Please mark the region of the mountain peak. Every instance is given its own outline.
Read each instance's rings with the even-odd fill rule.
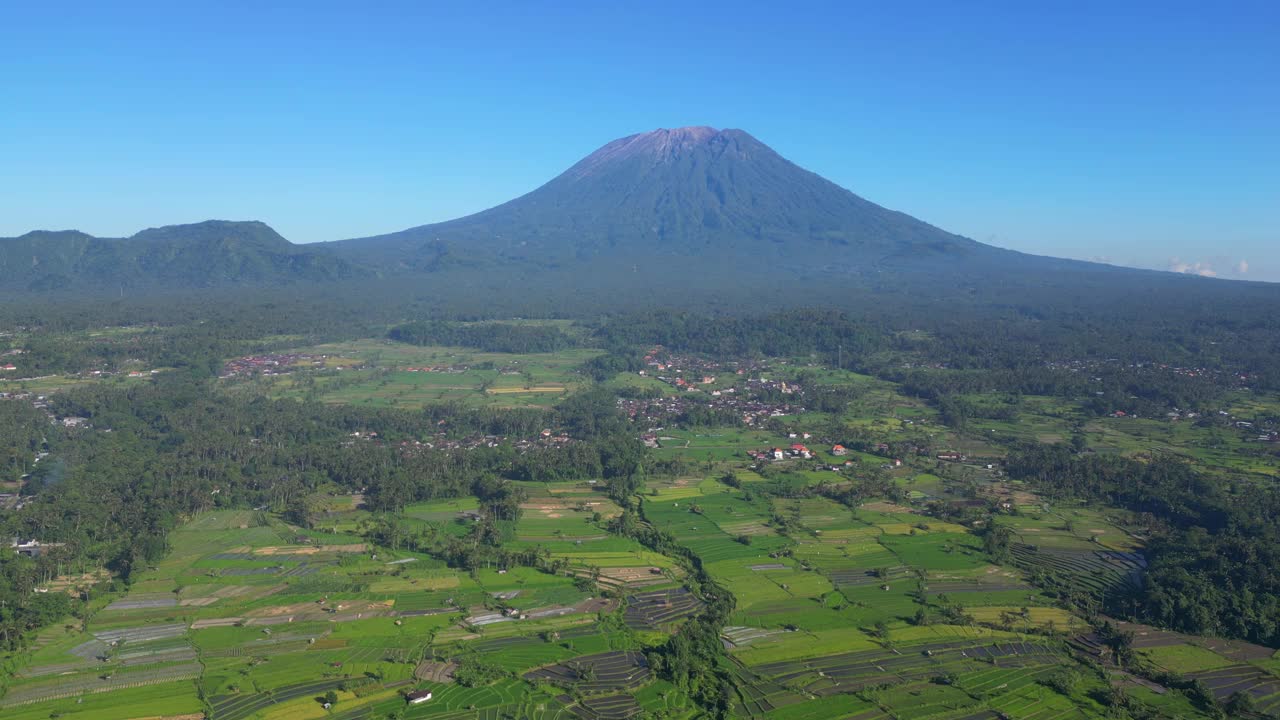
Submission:
[[[207,220],[197,223],[166,226],[146,229],[135,234],[128,240],[143,243],[167,242],[176,241],[182,243],[249,243],[260,247],[287,250],[292,247],[291,243],[262,221],[241,221]]]
[[[350,278],[362,273],[350,262],[295,246],[262,221],[210,220],[196,223],[149,228],[126,238],[99,238],[75,231],[29,233],[19,238],[0,238],[0,284],[42,291],[58,290],[72,287],[179,286],[186,288]]]
[[[579,179],[595,175],[604,168],[630,162],[648,165],[666,164],[677,161],[699,151],[722,152],[746,141],[752,144],[760,143],[742,130],[721,130],[706,126],[688,126],[676,128],[661,128],[628,136],[608,143],[589,155],[566,172],[565,176]]]
[[[674,129],[660,128],[634,136],[639,142],[664,145],[687,143],[697,143],[704,142],[718,134],[720,130],[707,126],[687,126]]]
[[[75,240],[76,241],[92,239],[92,236],[78,230],[32,230],[16,238],[5,238],[5,240],[38,241],[56,241],[60,240],[67,241]]]

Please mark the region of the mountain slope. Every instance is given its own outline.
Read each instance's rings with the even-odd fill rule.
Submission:
[[[551,267],[596,259],[611,259],[631,263],[674,256],[714,257],[720,262],[823,266],[835,269],[974,256],[995,249],[944,231],[899,212],[884,209],[788,161],[744,131],[693,127],[636,134],[607,144],[543,186],[519,198],[471,216],[385,235],[329,244],[339,256],[372,258],[404,268],[437,269],[448,261],[510,261]]]
[[[206,287],[343,279],[363,272],[347,261],[293,245],[262,222],[205,221],[201,223],[152,228],[128,238],[98,238],[76,231],[35,231],[16,238],[0,238],[0,276],[6,286],[18,285],[33,290],[54,290],[68,288],[87,291],[94,287],[151,286]]]

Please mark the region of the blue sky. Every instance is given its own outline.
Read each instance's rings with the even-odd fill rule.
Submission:
[[[1280,2],[974,2],[327,3],[323,2],[11,3],[0,11],[0,237],[45,227],[119,236],[151,226],[215,218],[264,220],[296,243],[363,236],[461,216],[529,191],[610,139],[649,129],[699,124],[746,129],[787,157],[874,201],[976,239],[1029,252],[1280,282]]]

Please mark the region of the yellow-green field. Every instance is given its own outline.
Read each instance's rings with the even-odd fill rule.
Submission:
[[[571,349],[553,353],[527,354],[495,353],[439,346],[422,347],[380,340],[365,340],[292,349],[290,353],[326,356],[324,369],[300,368],[288,374],[245,381],[275,397],[310,398],[326,403],[392,407],[410,409],[433,403],[453,402],[501,407],[538,407],[553,404],[587,382],[575,369],[601,352],[588,349]]]

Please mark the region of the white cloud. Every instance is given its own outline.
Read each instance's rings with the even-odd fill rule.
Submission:
[[[1176,257],[1169,259],[1168,269],[1173,272],[1197,275],[1205,277],[1216,277],[1217,273],[1210,264],[1198,261],[1192,263],[1183,261]]]
[[[1236,266],[1235,270],[1237,274],[1243,275],[1248,273],[1249,269],[1249,264],[1247,260],[1241,260]]]

